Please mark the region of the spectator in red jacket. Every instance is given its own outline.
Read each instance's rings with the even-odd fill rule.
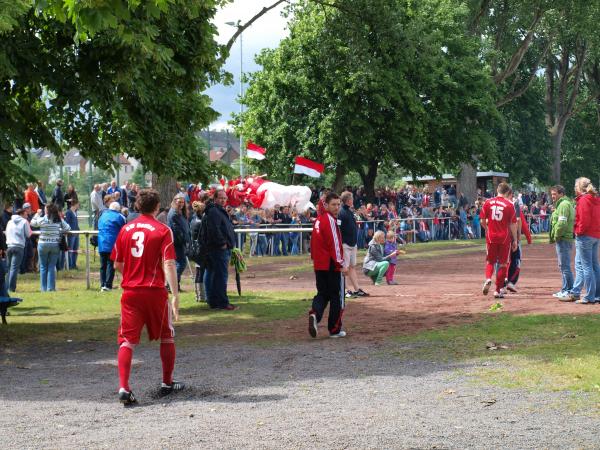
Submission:
[[[317,337],[318,327],[328,303],[329,307],[328,328],[331,338],[337,338],[346,336],[346,332],[342,328],[342,318],[344,307],[344,298],[345,294],[343,274],[347,273],[348,269],[343,267],[343,254],[342,239],[337,217],[341,206],[341,199],[335,192],[330,192],[325,197],[322,204],[324,212],[318,216],[314,224],[311,240],[311,255],[313,260],[316,282],[317,294],[314,298],[309,313],[309,333],[313,338]]]
[[[600,301],[600,265],[598,257],[600,238],[600,199],[597,191],[589,179],[581,177],[575,181],[576,206],[574,232],[576,237],[576,254],[575,261],[576,277],[570,298],[581,304],[592,304]],[[585,284],[586,294],[584,298],[580,298],[581,292]]]

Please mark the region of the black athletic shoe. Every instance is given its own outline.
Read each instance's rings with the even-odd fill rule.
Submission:
[[[160,396],[165,396],[170,394],[174,392],[183,390],[185,388],[185,384],[182,382],[178,381],[174,381],[169,385],[163,382],[161,385],[160,392]]]
[[[310,336],[314,338],[318,337],[317,336],[317,319],[315,314],[309,314],[309,328],[308,326]]]
[[[137,400],[134,395],[132,391],[127,391],[123,388],[122,387],[119,391],[119,401],[125,405],[125,406],[130,405],[137,403]]]
[[[359,290],[355,292],[355,295],[359,297],[365,297],[371,295],[361,289],[357,289]]]

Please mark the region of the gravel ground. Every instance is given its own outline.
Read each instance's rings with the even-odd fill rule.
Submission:
[[[229,448],[233,449],[292,448],[600,448],[600,419],[571,413],[568,408],[574,393],[532,393],[473,384],[464,374],[474,368],[473,364],[449,364],[404,360],[391,356],[396,344],[358,343],[349,338],[345,340],[322,339],[290,345],[226,345],[179,348],[176,376],[189,384],[188,389],[167,399],[158,399],[156,394],[160,373],[158,347],[144,343],[135,352],[131,386],[141,402],[136,408],[124,408],[116,400],[115,347],[90,343],[1,354],[0,363],[0,449],[25,448]]]

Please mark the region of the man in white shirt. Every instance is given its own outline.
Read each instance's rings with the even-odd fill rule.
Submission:
[[[94,229],[97,229],[98,220],[99,216],[101,210],[105,208],[103,201],[101,187],[99,184],[95,184],[93,190],[90,195],[90,202],[92,207],[92,211],[94,218]]]

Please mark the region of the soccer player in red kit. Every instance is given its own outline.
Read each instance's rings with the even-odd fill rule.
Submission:
[[[135,403],[136,399],[129,385],[129,380],[133,350],[139,342],[142,329],[145,324],[150,340],[161,340],[160,351],[163,373],[163,379],[159,394],[166,395],[184,388],[184,384],[173,380],[173,373],[176,355],[172,319],[178,320],[179,298],[173,238],[170,228],[156,220],[161,200],[157,191],[150,189],[144,189],[137,194],[136,207],[140,214],[137,219],[121,228],[111,255],[117,270],[122,273],[121,321],[118,333],[118,365],[120,385],[119,400],[126,405]],[[165,277],[172,291],[172,302],[168,301],[168,293],[165,287]]]
[[[483,206],[480,214],[481,224],[486,232],[486,247],[487,251],[486,264],[486,279],[483,285],[483,294],[487,295],[492,283],[491,279],[494,271],[494,265],[498,263],[498,269],[496,275],[496,290],[494,294],[494,298],[503,298],[503,289],[508,270],[507,266],[510,260],[511,251],[515,251],[518,245],[517,234],[517,219],[513,203],[509,199],[513,189],[505,182],[498,184],[497,197],[487,200]]]

